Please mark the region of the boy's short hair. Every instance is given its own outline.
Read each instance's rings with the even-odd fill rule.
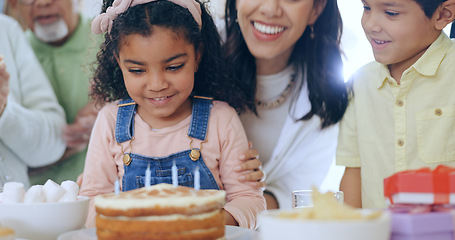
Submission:
[[[446,0],[413,0],[416,2],[420,5],[425,14],[428,18],[431,18],[436,10],[443,2],[448,1]]]

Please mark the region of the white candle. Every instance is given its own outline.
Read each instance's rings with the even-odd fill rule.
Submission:
[[[177,187],[178,185],[178,179],[177,168],[174,160],[171,170],[172,170],[172,183],[174,187]]]
[[[119,180],[117,179],[115,182],[114,187],[114,191],[116,195],[118,195],[120,190],[119,184]]]
[[[197,192],[200,188],[200,175],[199,168],[198,166],[195,170],[194,177],[194,187]]]
[[[150,186],[151,178],[150,163],[149,163],[146,170],[145,175],[145,187],[149,187]]]

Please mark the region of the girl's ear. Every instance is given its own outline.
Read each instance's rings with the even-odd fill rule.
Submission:
[[[328,0],[321,0],[317,1],[314,1],[315,5],[314,3],[313,10],[311,11],[311,15],[308,22],[308,25],[313,25],[316,21],[320,15],[323,11],[326,5],[327,1]]]
[[[118,65],[120,66],[120,60],[118,54],[117,55],[114,51],[113,54],[116,60]]]
[[[195,53],[195,67],[194,72],[197,72],[199,68],[199,65],[201,61],[203,53],[203,45],[201,44],[197,49]]]
[[[433,16],[434,22],[435,20],[435,28],[438,30],[442,30],[450,23],[455,20],[455,0],[448,0],[444,2],[443,2],[439,8],[436,11]]]

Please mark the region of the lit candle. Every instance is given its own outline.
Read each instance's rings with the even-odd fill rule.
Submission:
[[[197,192],[200,188],[200,176],[199,167],[196,167],[194,174],[194,188]]]
[[[173,163],[171,170],[172,170],[172,183],[174,187],[177,187],[178,185],[178,181],[177,168],[174,160]]]
[[[117,179],[115,182],[114,187],[114,191],[116,195],[118,195],[120,190],[119,184],[119,180]]]
[[[150,186],[151,178],[150,163],[149,163],[146,170],[145,175],[145,187],[149,187]]]

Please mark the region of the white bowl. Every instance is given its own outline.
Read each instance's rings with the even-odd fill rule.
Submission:
[[[294,219],[279,217],[278,215],[283,212],[290,212],[283,210],[269,210],[258,217],[261,240],[294,239],[335,240],[390,240],[390,215],[388,212],[384,212],[379,218],[370,220],[329,220],[331,221],[317,220]],[[363,210],[365,213],[369,210]]]
[[[74,230],[81,229],[84,225],[88,214],[89,198],[85,197],[79,196],[77,201],[67,202],[37,203],[32,203],[28,204],[24,203],[0,203],[0,225],[6,226],[14,229],[16,233],[16,237],[35,240],[55,240],[62,233]]]

